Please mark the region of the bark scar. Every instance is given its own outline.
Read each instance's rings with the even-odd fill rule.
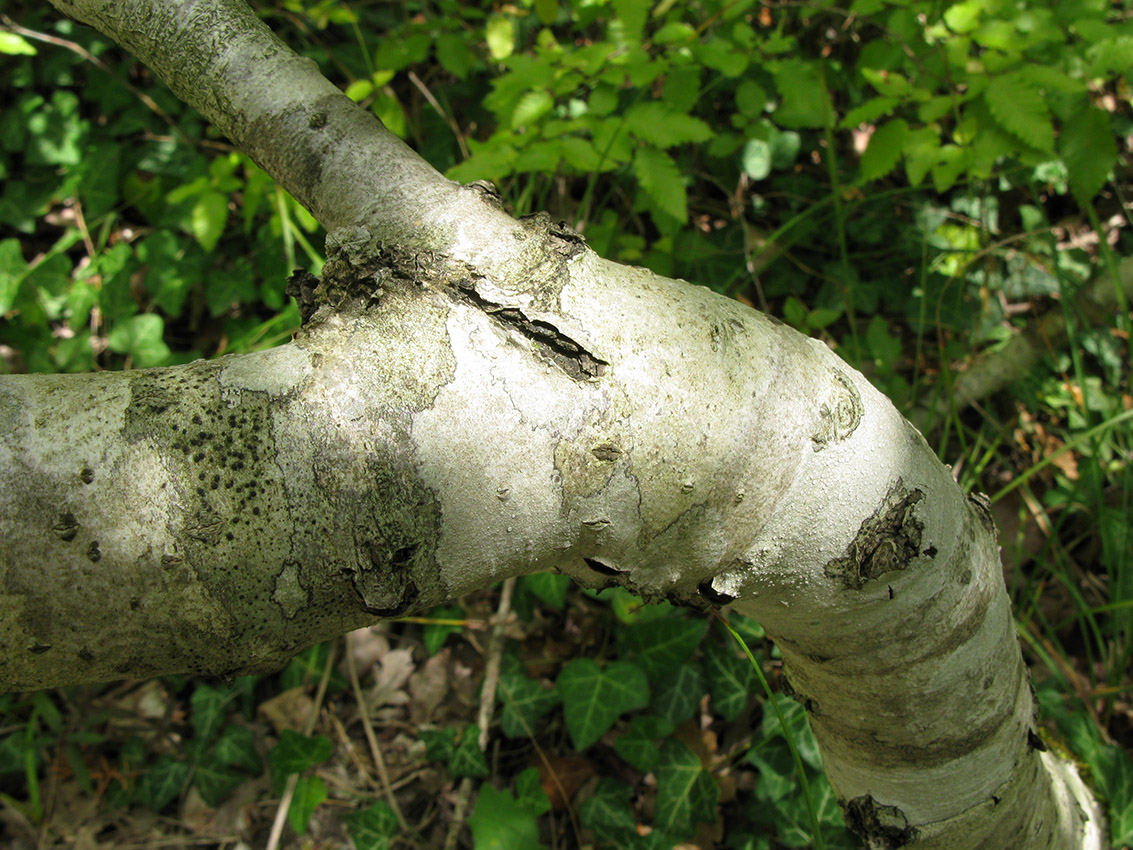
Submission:
[[[846,825],[851,831],[865,839],[869,847],[878,850],[896,850],[913,842],[917,838],[918,830],[908,825],[907,817],[898,807],[881,805],[869,794],[850,800],[843,805]]]

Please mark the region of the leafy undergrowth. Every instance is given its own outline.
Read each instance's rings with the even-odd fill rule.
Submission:
[[[825,848],[852,848],[802,709],[781,693],[768,702],[752,666],[720,623],[664,605],[645,606],[623,591],[592,593],[567,586],[559,576],[522,579],[501,640],[493,644],[499,666],[494,718],[483,750],[474,718],[485,678],[487,626],[494,613],[494,592],[487,591],[427,618],[365,630],[306,651],[277,676],[213,682],[172,678],[2,698],[7,733],[0,743],[1,820],[13,847],[58,846],[81,841],[85,847],[266,846],[290,777],[295,776],[280,847],[339,847],[444,847],[466,776],[476,779],[466,833],[476,848],[599,847],[619,848],[730,847],[736,850],[815,846],[815,823]],[[758,626],[739,617],[733,622],[773,683],[780,667]],[[806,773],[811,799],[798,794],[797,765]],[[794,762],[787,733],[801,760]]]
[[[1112,808],[1115,847],[1133,843],[1133,394],[1130,349],[1133,238],[1129,140],[1133,125],[1133,27],[1127,3],[1108,0],[800,3],[739,1],[529,0],[508,4],[280,0],[258,4],[260,14],[358,102],[455,180],[492,179],[517,215],[545,208],[579,229],[601,255],[695,281],[764,309],[836,349],[919,425],[965,489],[989,493],[1002,531],[1004,566],[1051,746],[1071,751]],[[306,653],[279,676],[225,683],[174,679],[0,697],[0,814],[10,846],[266,846],[282,798],[291,799],[282,841],[292,846],[441,845],[464,800],[463,777],[475,777],[463,846],[729,847],[848,847],[801,713],[788,701],[771,704],[718,624],[533,578],[522,580],[498,659],[502,669],[486,749],[479,749],[475,702],[487,665],[493,595],[479,594],[425,622],[401,623]],[[45,372],[159,366],[286,342],[299,317],[283,286],[292,268],[320,271],[322,230],[283,190],[110,42],[39,5],[7,0],[0,24],[0,370]],[[780,670],[772,649],[750,623],[744,630],[775,693]],[[786,713],[811,792],[804,793],[774,706]],[[352,683],[356,676],[388,781],[383,780]]]

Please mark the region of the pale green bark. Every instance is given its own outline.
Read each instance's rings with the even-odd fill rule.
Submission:
[[[99,26],[150,62],[334,229],[326,278],[308,307],[319,309],[297,340],[277,350],[170,369],[111,375],[7,377],[0,389],[0,688],[24,688],[175,670],[232,673],[278,665],[294,649],[380,617],[414,611],[502,577],[553,568],[588,584],[621,584],[645,596],[705,606],[730,602],[759,618],[781,645],[791,682],[813,717],[830,777],[851,823],[873,848],[1103,848],[1102,817],[1071,765],[1035,749],[1034,712],[985,509],[964,497],[920,437],[870,385],[822,345],[709,291],[601,260],[548,220],[511,221],[478,191],[451,185],[347,101],[233,2],[56,2],[61,10]]]

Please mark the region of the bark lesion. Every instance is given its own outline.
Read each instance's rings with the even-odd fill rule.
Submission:
[[[827,577],[841,581],[847,589],[859,590],[869,581],[889,572],[906,569],[920,553],[924,524],[915,514],[915,506],[924,499],[924,493],[916,489],[907,489],[899,478],[886,495],[877,511],[864,521],[843,556],[827,562],[823,570]]]

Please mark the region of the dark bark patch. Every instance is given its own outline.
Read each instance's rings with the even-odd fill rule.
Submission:
[[[880,508],[870,517],[862,523],[857,534],[844,555],[827,563],[824,569],[827,576],[841,581],[847,589],[859,590],[867,582],[888,572],[906,569],[920,551],[923,524],[914,514],[914,506],[924,499],[924,493],[918,490],[907,490],[900,478],[886,495]]]
[[[707,601],[714,605],[719,606],[727,605],[734,601],[736,597],[728,593],[718,591],[714,588],[711,580],[702,581],[698,586],[698,591]]]
[[[70,542],[76,537],[79,526],[77,519],[71,511],[65,511],[60,515],[59,519],[52,528],[53,531],[57,537],[65,542]]]
[[[584,561],[590,569],[598,573],[609,576],[619,576],[624,572],[615,567],[597,558],[589,557],[584,557]]]
[[[919,832],[909,825],[906,817],[900,809],[894,806],[879,805],[870,794],[847,801],[842,807],[847,828],[864,839],[870,850],[897,850],[915,841]]]

